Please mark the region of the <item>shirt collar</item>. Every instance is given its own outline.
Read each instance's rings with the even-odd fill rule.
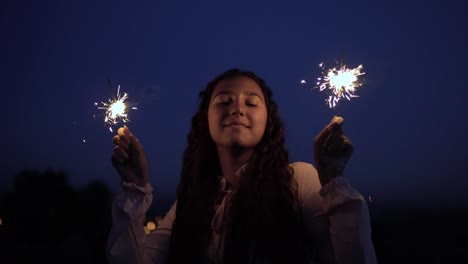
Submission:
[[[228,182],[224,176],[220,176],[220,190],[225,191],[231,191],[235,189],[236,189],[233,185]],[[235,173],[236,177],[241,177],[241,176],[245,171],[247,167],[248,163],[249,162],[245,162]]]

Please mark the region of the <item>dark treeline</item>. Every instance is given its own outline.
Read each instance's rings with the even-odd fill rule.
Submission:
[[[111,195],[104,183],[96,182],[91,182],[79,190],[74,190],[69,184],[65,173],[48,170],[44,172],[34,171],[24,171],[15,176],[13,184],[13,192],[0,194],[0,217],[2,221],[0,228],[0,263],[36,263],[44,261],[59,261],[63,263],[105,263],[105,245],[111,222]]]
[[[376,207],[371,202],[370,209],[372,224],[372,237],[379,261],[379,264],[396,263],[433,263],[468,264],[468,209],[439,209],[405,208],[386,208]]]
[[[104,183],[92,182],[77,190],[69,186],[66,173],[49,170],[43,172],[37,171],[23,171],[14,178],[13,191],[0,194],[0,263],[35,263],[45,261],[68,263],[106,263],[105,248],[111,222],[111,204],[113,196]],[[380,264],[393,263],[468,263],[468,210],[439,210],[405,209],[397,208],[391,209],[380,207],[374,203],[369,203],[373,233],[373,239]],[[163,201],[160,196],[153,204],[163,208],[169,208],[174,201],[170,199]],[[153,207],[148,214],[148,219],[154,219],[154,213],[164,216],[161,210]]]

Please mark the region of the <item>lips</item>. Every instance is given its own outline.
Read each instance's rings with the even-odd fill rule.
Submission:
[[[236,121],[233,122],[232,122],[222,125],[225,127],[238,126],[242,126],[246,128],[250,128],[251,127],[246,124],[242,122]]]

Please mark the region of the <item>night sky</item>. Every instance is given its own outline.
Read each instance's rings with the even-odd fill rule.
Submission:
[[[267,81],[273,92],[286,125],[287,143],[291,161],[304,161],[313,163],[312,140],[336,113],[345,118],[344,130],[354,145],[355,150],[344,174],[367,199],[370,195],[374,204],[405,206],[436,207],[468,207],[468,134],[466,101],[468,97],[468,4],[464,0],[415,1],[183,1],[3,1],[0,9],[1,37],[0,77],[2,108],[0,190],[10,190],[13,176],[24,169],[61,170],[68,174],[70,184],[78,188],[91,180],[102,180],[114,193],[119,187],[119,178],[110,161],[113,135],[104,122],[103,111],[95,109],[94,102],[104,101],[114,96],[119,84],[139,110],[130,111],[128,126],[144,145],[150,163],[150,179],[155,189],[155,197],[174,197],[191,117],[196,110],[198,93],[213,77],[232,67],[254,71]],[[356,93],[361,97],[348,101],[342,101],[334,111],[325,102],[326,94],[312,88],[315,78],[320,75],[319,62],[331,63],[338,58],[351,68],[363,63],[366,83]],[[301,85],[303,78],[310,85]]]

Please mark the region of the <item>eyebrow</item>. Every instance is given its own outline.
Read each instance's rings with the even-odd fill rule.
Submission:
[[[263,99],[258,93],[251,91],[246,91],[242,93],[245,94],[249,96],[255,96],[259,98],[259,99],[263,101]],[[218,92],[214,97],[213,95],[213,99],[220,95],[233,95],[234,93],[224,90],[226,91],[222,91]]]

